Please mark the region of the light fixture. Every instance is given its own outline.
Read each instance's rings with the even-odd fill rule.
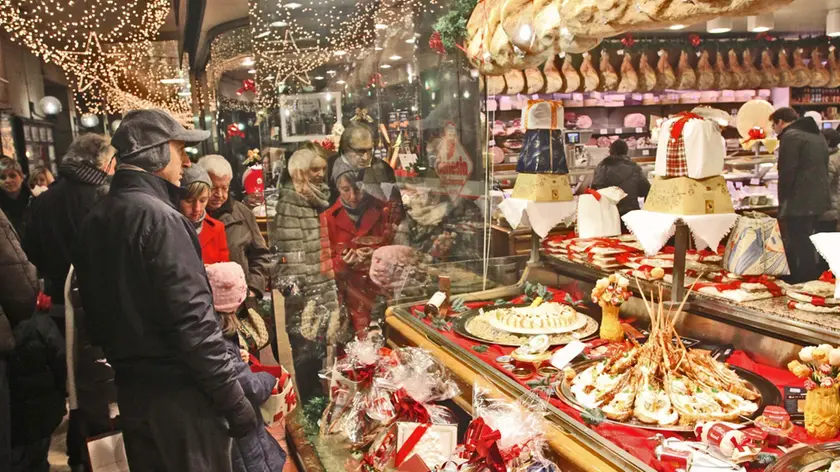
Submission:
[[[186,91],[179,91],[177,94],[178,96],[183,97],[187,97],[191,96],[191,92],[188,90],[184,90]]]
[[[271,27],[278,28],[286,27],[289,24],[286,22],[281,20],[279,21],[275,21],[270,24]]]
[[[388,24],[378,23],[374,25],[375,29],[379,30],[383,30],[388,28]]]
[[[317,76],[313,78],[316,80],[324,80],[324,77],[322,76]]]
[[[265,76],[265,80],[269,81],[275,79],[275,76],[274,75],[270,75],[266,77]]]
[[[161,78],[160,83],[168,85],[178,85],[183,84],[187,81],[185,80],[187,79],[178,77],[179,78],[172,78],[162,79]]]
[[[93,128],[99,125],[99,118],[97,115],[90,113],[86,113],[80,116],[80,121],[81,125],[86,128]]]
[[[339,57],[343,56],[347,54],[347,52],[342,50],[337,50],[332,53],[336,56]]]
[[[402,57],[398,55],[393,55],[388,58],[393,61],[397,61],[402,59]]]
[[[687,27],[685,26],[687,25],[679,24],[675,24],[668,27],[672,30],[681,30]]]
[[[285,9],[293,10],[301,7],[302,5],[299,3],[294,2],[290,2],[283,5]]]
[[[387,64],[381,64],[380,67],[382,69],[390,69],[392,67],[391,65],[386,63]]]
[[[828,12],[826,24],[826,32],[827,36],[832,37],[836,37],[840,36],[840,9],[836,9]]]
[[[730,32],[732,29],[732,19],[728,17],[720,17],[713,20],[707,21],[707,32],[714,34],[718,34]]]
[[[375,46],[374,49],[376,51],[382,51],[383,49],[383,48],[379,46]]]
[[[252,75],[256,74],[256,69],[249,69],[247,72]]]
[[[240,122],[238,124],[237,122],[237,127],[240,131],[244,131],[246,127],[244,123]]]
[[[63,108],[61,103],[59,99],[55,97],[51,96],[44,96],[38,103],[40,110],[47,116],[53,116],[57,115],[61,112]]]
[[[270,31],[265,31],[261,33],[255,36],[253,36],[257,39],[263,38],[269,35],[270,35]]]
[[[255,65],[255,60],[251,57],[247,57],[243,60],[242,65],[248,67]]]
[[[413,38],[406,39],[405,42],[409,44],[413,44],[415,42],[415,38],[411,37]]]
[[[338,80],[336,83],[340,85],[342,85],[346,84],[346,81],[342,80]]]
[[[747,22],[749,31],[757,33],[766,32],[772,30],[775,26],[773,13],[766,14],[755,16],[749,16]]]

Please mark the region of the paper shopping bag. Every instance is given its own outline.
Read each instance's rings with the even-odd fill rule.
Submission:
[[[591,238],[617,236],[621,234],[621,222],[617,204],[626,195],[619,187],[609,187],[597,191],[588,189],[586,194],[581,195],[578,200],[577,223],[577,230],[580,238]]]
[[[92,470],[94,472],[129,472],[128,462],[122,432],[116,432],[94,438],[88,440],[87,444]]]
[[[266,372],[271,374],[278,379],[278,384],[270,396],[260,407],[261,414],[265,423],[271,425],[283,420],[297,405],[297,396],[291,376],[282,366],[269,366],[263,365],[256,359],[252,359],[251,371],[256,372]]]
[[[762,213],[754,212],[748,212],[740,217],[727,242],[723,260],[723,268],[737,275],[789,275],[788,263],[777,220]]]

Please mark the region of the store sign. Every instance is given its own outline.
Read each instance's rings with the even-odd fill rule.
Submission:
[[[444,127],[444,134],[438,146],[437,160],[435,165],[441,186],[453,200],[460,196],[464,187],[472,174],[474,167],[473,161],[461,144],[454,124],[450,122]]]

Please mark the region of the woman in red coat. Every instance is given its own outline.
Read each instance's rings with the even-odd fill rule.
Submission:
[[[371,318],[370,312],[379,289],[369,278],[370,258],[376,248],[388,244],[392,232],[387,205],[363,191],[359,184],[356,172],[348,168],[335,170],[333,174],[339,193],[339,199],[325,213],[333,263],[340,298],[349,311],[356,333],[361,334],[368,328]]]
[[[204,264],[210,264],[230,261],[229,253],[224,224],[208,215],[206,209],[212,184],[208,174],[201,166],[193,165],[185,170],[181,183],[185,195],[180,202],[180,211],[188,220],[192,222],[196,230],[200,244],[202,257]]]

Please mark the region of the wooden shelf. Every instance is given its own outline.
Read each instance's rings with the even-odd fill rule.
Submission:
[[[793,102],[792,101],[791,106],[840,106],[840,102],[827,102],[813,103],[797,102]]]

